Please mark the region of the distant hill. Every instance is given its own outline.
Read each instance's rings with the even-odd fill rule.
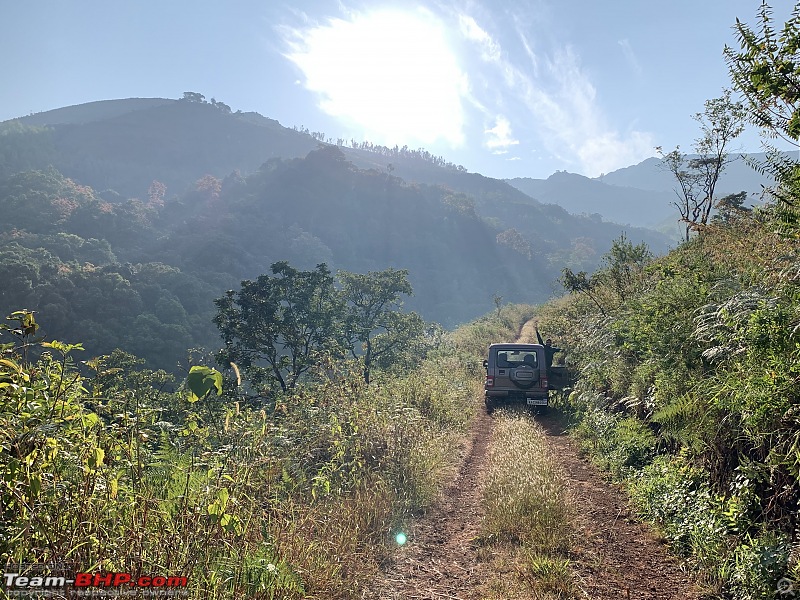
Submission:
[[[668,193],[672,193],[675,183],[673,176],[661,167],[661,160],[657,158],[650,158],[635,165],[617,170],[595,179],[606,184]],[[772,185],[774,181],[756,171],[743,159],[737,157],[742,155],[731,154],[731,158],[738,158],[728,165],[719,180],[718,191],[721,196],[746,190],[749,194],[759,194],[763,185]],[[747,155],[757,161],[763,161],[765,156],[762,152]]]
[[[177,102],[177,100],[158,98],[132,98],[121,100],[110,100],[98,101],[40,112],[17,119],[22,124],[32,126],[61,125],[66,124],[78,124],[104,120],[140,110],[144,110]]]
[[[572,213],[599,214],[606,220],[619,223],[651,228],[656,226],[673,213],[670,207],[674,193],[616,185],[610,185],[604,180],[591,179],[580,175],[564,172],[557,172],[545,180],[526,178],[517,178],[506,181],[526,194],[543,202],[556,204]]]
[[[53,166],[66,175],[98,190],[112,189],[123,197],[143,197],[154,179],[164,183],[170,193],[181,193],[194,181],[206,174],[222,177],[236,170],[246,173],[253,172],[267,159],[300,157],[317,147],[318,142],[310,136],[283,127],[276,121],[250,113],[228,113],[208,103],[180,101],[154,101],[107,101],[52,111],[0,124],[0,141],[8,141],[0,146],[0,157],[5,156],[0,166],[0,176],[24,169]],[[32,120],[46,128],[25,130]],[[11,133],[2,137],[3,128]],[[40,159],[31,158],[39,151]],[[21,150],[15,154],[15,143]]]
[[[0,209],[6,218],[0,222],[0,312],[26,308],[40,311],[55,338],[83,340],[95,353],[119,346],[149,359],[151,365],[175,364],[187,347],[216,345],[213,299],[243,280],[268,272],[270,264],[283,260],[305,270],[325,261],[333,269],[363,272],[391,267],[407,269],[416,294],[406,303],[426,318],[451,327],[492,310],[495,294],[507,302],[542,302],[559,289],[557,280],[563,268],[592,271],[622,231],[635,243],[645,241],[656,254],[666,251],[671,240],[657,231],[612,223],[594,214],[573,215],[559,205],[540,202],[505,182],[467,171],[420,150],[323,143],[323,135],[288,128],[256,113],[231,112],[228,107],[184,100],[132,99],[69,107],[0,124]]]
[[[130,99],[98,102],[48,112],[0,124],[0,163],[0,176],[23,170],[53,165],[64,174],[99,191],[111,190],[123,198],[144,197],[154,179],[166,185],[168,194],[181,194],[206,173],[222,179],[237,170],[243,175],[254,172],[270,158],[301,158],[321,145],[321,137],[281,126],[278,122],[254,113],[228,112],[208,103],[158,99]],[[389,173],[410,183],[438,185],[471,198],[478,215],[490,220],[499,233],[517,229],[527,243],[539,244],[537,250],[551,261],[592,268],[624,227],[602,223],[598,217],[571,217],[565,210],[549,207],[505,182],[442,163],[421,150],[338,146],[356,167]],[[631,227],[646,224],[623,219],[628,236],[648,243],[656,253],[665,251],[670,239],[659,233]],[[34,117],[39,127],[26,126]],[[576,212],[601,213],[577,208]]]
[[[667,235],[675,241],[682,237],[682,227],[676,226],[677,210],[674,206],[676,183],[672,174],[663,168],[659,158],[649,158],[639,164],[617,170],[594,179],[566,172],[558,172],[545,179],[517,178],[506,181],[526,194],[543,202],[557,204],[572,213],[596,214],[609,221],[654,229]],[[752,203],[758,202],[762,187],[773,184],[772,180],[752,168],[744,158],[734,156],[735,160],[727,166],[720,179],[717,189],[717,197],[742,191],[748,192]],[[765,154],[750,154],[748,160],[762,161]]]
[[[476,214],[469,199],[438,186],[412,185],[381,171],[356,169],[336,146],[326,146],[301,159],[272,159],[248,177],[203,178],[182,196],[110,203],[93,189],[70,180],[53,169],[18,173],[0,181],[0,213],[11,216],[0,222],[0,314],[23,308],[36,311],[49,339],[82,340],[91,356],[120,347],[145,358],[152,367],[175,365],[190,347],[217,348],[219,341],[212,321],[215,311],[213,300],[241,283],[267,272],[272,263],[285,260],[297,268],[309,269],[324,261],[334,270],[365,272],[393,267],[407,269],[415,294],[406,304],[429,320],[451,327],[492,310],[495,293],[508,302],[544,302],[559,271],[551,260],[559,248],[552,236],[545,252],[535,252],[522,236],[498,235],[498,229]]]

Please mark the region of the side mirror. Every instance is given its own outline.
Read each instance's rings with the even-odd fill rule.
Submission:
[[[484,360],[483,362],[483,366],[484,368],[488,368],[488,360]]]

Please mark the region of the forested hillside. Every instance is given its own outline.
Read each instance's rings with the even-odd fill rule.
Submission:
[[[495,301],[543,301],[554,291],[560,267],[591,270],[622,228],[594,217],[577,217],[554,205],[542,205],[504,182],[469,173],[419,151],[319,143],[324,136],[288,129],[259,115],[234,112],[224,104],[188,93],[184,100],[140,99],[101,102],[62,109],[5,123],[0,130],[0,205],[6,217],[0,225],[0,267],[6,275],[0,290],[0,310],[8,312],[22,308],[48,314],[46,335],[61,339],[80,339],[92,353],[105,353],[119,347],[147,359],[149,365],[173,369],[189,347],[215,348],[220,342],[211,322],[214,299],[246,278],[255,278],[279,260],[307,270],[324,261],[330,269],[362,273],[390,268],[407,269],[414,292],[407,307],[448,328],[489,311]],[[666,248],[665,239],[654,231],[629,229],[630,238],[647,242],[658,252]],[[377,165],[376,158],[395,160],[398,168],[357,168]]]

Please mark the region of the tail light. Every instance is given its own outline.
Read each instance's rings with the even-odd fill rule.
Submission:
[[[492,387],[494,384],[494,377],[492,376],[487,376],[485,382],[485,387]]]

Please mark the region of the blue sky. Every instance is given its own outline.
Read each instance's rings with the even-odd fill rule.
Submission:
[[[702,110],[704,100],[719,96],[729,83],[722,47],[736,44],[732,28],[737,18],[755,25],[758,0],[673,0],[659,3],[640,0],[427,0],[420,2],[255,1],[143,0],[116,3],[105,0],[38,0],[34,2],[4,1],[0,9],[5,25],[0,44],[3,83],[0,87],[0,121],[40,111],[97,100],[132,97],[181,97],[184,91],[197,91],[244,111],[255,111],[289,126],[301,126],[330,136],[426,149],[468,169],[494,177],[546,177],[559,169],[595,177],[654,155],[654,146],[689,148],[699,129],[690,116]],[[752,130],[739,139],[743,150],[759,151],[761,141]],[[779,25],[790,10],[786,1],[774,13]]]

